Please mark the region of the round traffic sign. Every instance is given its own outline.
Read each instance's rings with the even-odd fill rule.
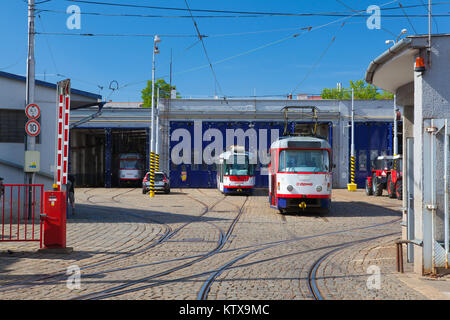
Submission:
[[[40,117],[40,108],[35,104],[30,104],[26,106],[25,112],[26,114],[29,119],[36,119]]]
[[[28,135],[33,136],[37,136],[40,132],[40,124],[35,120],[30,120],[26,123],[25,128],[25,129]]]

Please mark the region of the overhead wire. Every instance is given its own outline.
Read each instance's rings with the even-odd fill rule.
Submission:
[[[271,16],[314,16],[327,15],[346,14],[353,13],[353,11],[339,11],[319,13],[300,13],[278,12],[266,12],[248,11],[226,10],[204,9],[188,9],[184,8],[168,7],[152,6],[146,5],[130,4],[106,2],[83,0],[67,0],[65,1],[80,3],[97,5],[112,6],[124,7],[139,8],[156,9],[161,10],[180,11],[199,12],[216,13],[239,14],[239,15],[246,14],[252,15]],[[404,6],[404,8],[410,8],[426,6],[425,4],[416,4],[412,5]],[[401,8],[395,7],[388,7],[386,8],[379,8],[383,11],[392,10],[397,10]],[[450,2],[443,2],[433,3],[432,6],[449,4]],[[366,13],[366,9],[362,10],[358,10],[359,13]]]
[[[436,28],[436,33],[440,33],[439,32],[438,24],[433,14],[431,14],[431,16],[435,24]],[[422,4],[426,7],[427,13],[428,15],[429,11],[428,5],[427,5],[422,1],[424,0],[420,0]]]
[[[326,54],[332,45],[335,41],[337,33],[344,27],[345,23],[346,22],[343,22],[336,32],[333,35],[328,45],[322,53],[314,63],[305,75],[303,79],[299,82],[293,90],[291,90],[290,94],[293,94],[306,80],[309,76]]]
[[[220,91],[223,94],[220,84],[218,81],[217,77],[208,54],[203,38],[200,32],[197,24],[194,18],[192,17],[192,20],[195,28],[198,35],[199,40],[201,41],[202,47],[208,62],[215,81],[215,86],[217,85]],[[190,10],[188,2],[185,0],[186,6],[189,11],[190,15],[192,16],[192,12]],[[215,89],[215,96],[216,94],[216,87]]]
[[[399,4],[398,2],[400,8],[401,8],[403,13],[407,20],[413,30],[416,35],[417,33],[417,32],[415,28],[407,14],[400,1],[399,0]]]

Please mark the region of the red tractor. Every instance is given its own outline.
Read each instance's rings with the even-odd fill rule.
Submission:
[[[402,201],[402,158],[401,154],[396,156],[379,156],[376,160],[372,161],[372,169],[371,174],[368,178],[367,176],[365,189],[367,195],[381,196],[384,189],[386,189],[390,198],[396,198]]]

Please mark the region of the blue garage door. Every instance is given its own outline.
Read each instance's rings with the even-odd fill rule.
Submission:
[[[355,153],[356,161],[355,178],[358,188],[364,188],[366,178],[371,170],[371,160],[372,160],[381,155],[392,155],[392,123],[388,122],[357,122],[355,125]]]

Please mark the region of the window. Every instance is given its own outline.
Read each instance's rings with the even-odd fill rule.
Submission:
[[[253,164],[249,164],[249,160],[248,156],[243,157],[237,156],[235,156],[230,159],[226,161],[225,170],[225,175],[245,175],[243,176],[250,175],[254,175],[254,166]]]
[[[295,149],[289,149],[280,151],[279,161],[280,159],[279,168],[279,172],[330,172],[329,159],[329,155],[327,150],[317,150]]]
[[[0,109],[0,142],[5,143],[25,143],[25,135],[26,137],[25,128],[25,124],[27,120],[24,110],[18,110]],[[39,134],[36,138],[36,143],[40,143]]]

